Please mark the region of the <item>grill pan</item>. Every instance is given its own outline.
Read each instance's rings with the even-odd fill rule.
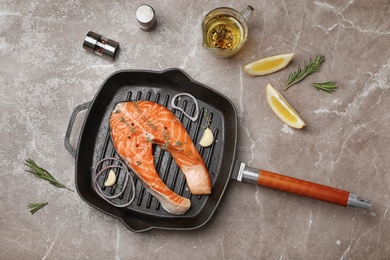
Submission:
[[[98,91],[92,102],[83,104],[75,108],[71,117],[65,139],[65,146],[75,159],[75,182],[77,190],[82,199],[92,206],[110,215],[119,219],[131,230],[137,232],[145,231],[152,228],[169,229],[192,229],[202,226],[213,214],[223,194],[231,175],[236,149],[237,129],[236,112],[234,107],[228,99],[204,85],[191,80],[183,71],[175,69],[159,72],[132,70],[118,71],[107,78]],[[136,193],[134,202],[128,208],[117,208],[107,203],[97,195],[93,187],[93,168],[102,159],[108,157],[119,157],[115,154],[109,132],[109,116],[117,102],[130,100],[150,100],[161,104],[171,109],[181,121],[197,147],[205,162],[210,174],[212,185],[212,194],[207,196],[194,196],[189,193],[184,177],[168,152],[161,150],[158,146],[154,147],[155,164],[160,176],[172,190],[181,195],[190,199],[192,205],[188,212],[182,216],[178,216],[167,213],[160,205],[156,199],[143,189],[140,181],[136,181]],[[199,118],[196,122],[192,122],[179,111],[171,108],[170,102],[172,97],[180,93],[188,93],[196,97],[199,107]],[[216,140],[211,147],[202,148],[197,144],[203,133],[202,126],[207,124],[203,113],[208,113],[212,120],[212,129]],[[70,142],[70,136],[76,116],[79,112],[88,108],[80,134],[77,149],[73,148]],[[194,114],[194,102],[182,95],[176,105],[182,108],[188,114]],[[126,203],[129,196],[124,195],[117,203]]]
[[[234,106],[228,98],[203,84],[194,81],[183,71],[179,69],[170,69],[165,71],[125,70],[116,72],[109,76],[103,83],[92,101],[78,106],[73,110],[65,137],[65,147],[75,159],[75,183],[77,192],[83,200],[93,207],[122,221],[125,226],[136,233],[152,229],[191,230],[202,226],[210,219],[219,203],[231,178],[273,188],[344,206],[358,207],[369,210],[370,205],[367,199],[361,198],[349,192],[293,178],[248,167],[243,163],[235,160],[237,135],[237,114]],[[186,185],[185,178],[169,153],[157,146],[154,147],[154,156],[156,168],[164,182],[175,192],[191,200],[191,208],[183,215],[173,215],[166,212],[155,198],[144,189],[140,181],[135,178],[135,190],[130,189],[114,201],[121,204],[127,203],[134,194],[135,198],[130,206],[122,208],[113,206],[98,196],[93,187],[95,165],[104,158],[111,157],[120,158],[115,152],[110,136],[109,118],[113,109],[119,101],[147,100],[159,103],[171,110],[181,121],[197,147],[209,171],[212,185],[212,194],[200,196],[191,195]],[[181,93],[188,93],[195,97],[199,106],[199,117],[197,121],[193,122],[180,111],[171,107],[171,97]],[[83,110],[87,110],[80,133],[77,148],[73,147],[70,142],[70,138],[77,114]],[[202,148],[198,143],[203,133],[202,127],[207,125],[206,113],[212,121],[211,127],[215,140],[211,147]],[[193,100],[184,96],[176,101],[176,106],[182,108],[188,115],[193,115],[196,109]],[[123,173],[117,169],[118,184],[123,184]],[[103,173],[98,180],[98,184],[103,190],[105,177]],[[115,188],[108,188],[103,191],[108,195],[115,194]],[[104,162],[100,167],[104,167]]]

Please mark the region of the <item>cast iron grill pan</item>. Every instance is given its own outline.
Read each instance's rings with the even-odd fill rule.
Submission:
[[[194,81],[182,71],[177,69],[172,69],[161,72],[127,70],[117,72],[108,77],[90,104],[80,133],[78,145],[75,154],[76,188],[82,199],[92,206],[106,213],[119,219],[131,230],[137,232],[144,231],[152,228],[167,229],[193,229],[201,226],[209,220],[218,204],[230,178],[231,169],[235,154],[236,132],[236,112],[234,107],[228,99],[206,86]],[[97,195],[93,188],[93,174],[96,164],[102,159],[112,157],[119,158],[115,151],[110,137],[109,118],[113,109],[118,102],[148,100],[164,105],[170,109],[183,124],[199,151],[209,171],[212,184],[212,195],[194,196],[189,191],[183,174],[169,153],[158,146],[154,145],[154,162],[158,173],[167,186],[180,195],[190,199],[192,205],[187,213],[179,216],[168,213],[161,206],[157,199],[144,189],[141,182],[135,177],[135,190],[128,188],[124,194],[114,201],[121,204],[127,203],[135,191],[135,200],[131,205],[125,208],[114,207],[106,202]],[[199,115],[198,120],[194,122],[189,119],[182,112],[171,108],[171,99],[178,93],[189,93],[195,97],[199,106]],[[108,195],[112,195],[123,186],[124,174],[122,170],[114,169],[118,177],[117,185],[105,188],[103,184],[106,177],[105,173],[100,176],[98,182],[103,191]],[[211,147],[203,148],[198,143],[207,124],[207,114],[212,121],[211,128],[214,134],[215,140]],[[195,115],[195,105],[191,98],[181,95],[176,101],[176,106],[181,107],[188,115]],[[119,165],[114,161],[106,161],[98,167],[98,171],[103,167],[110,164]],[[71,132],[73,122],[69,123],[68,132]],[[79,111],[75,110],[71,121]]]

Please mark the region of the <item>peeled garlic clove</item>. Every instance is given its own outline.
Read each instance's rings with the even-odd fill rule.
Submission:
[[[214,137],[212,132],[210,128],[206,128],[201,139],[199,143],[201,146],[206,147],[210,146],[213,142],[214,141]]]
[[[108,174],[108,177],[104,184],[104,186],[109,187],[114,185],[116,181],[116,175],[114,171],[112,170],[110,170]]]

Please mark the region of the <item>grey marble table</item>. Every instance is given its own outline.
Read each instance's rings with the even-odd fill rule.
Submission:
[[[1,112],[0,189],[0,259],[390,259],[390,159],[390,113],[390,82],[390,4],[388,0],[312,1],[150,1],[157,14],[158,25],[151,33],[140,30],[135,20],[135,9],[144,2],[136,1],[41,0],[25,1],[1,0],[0,5],[0,108]],[[55,188],[25,172],[24,160],[31,158],[68,186],[75,189],[75,162],[64,147],[64,137],[71,113],[77,105],[92,100],[103,81],[113,72],[124,69],[164,70],[170,68],[181,68],[194,79],[222,93],[231,99],[237,109],[239,120],[237,158],[251,166],[351,191],[371,199],[372,211],[341,207],[249,184],[231,182],[212,219],[201,228],[189,231],[152,230],[144,233],[133,233],[119,221],[87,205],[77,193]],[[201,17],[215,7],[224,6],[242,9],[251,4],[255,10],[249,24],[249,37],[243,49],[231,59],[217,59],[203,49],[200,28]],[[283,124],[270,109],[265,98],[265,87],[268,82],[282,93],[307,124],[303,130],[295,130]],[[87,31],[93,31],[120,42],[121,50],[116,61],[112,62],[86,52],[81,46]],[[260,58],[291,52],[296,53],[292,62],[283,71],[263,77],[251,77],[242,70],[245,65]],[[318,54],[323,54],[326,59],[320,71],[286,91],[281,91],[289,74]],[[329,80],[338,82],[339,88],[333,95],[317,91],[309,83]],[[27,209],[27,203],[46,200],[50,203],[32,216]],[[76,130],[72,136],[73,144],[77,142],[78,134]],[[82,117],[74,128],[81,129]]]

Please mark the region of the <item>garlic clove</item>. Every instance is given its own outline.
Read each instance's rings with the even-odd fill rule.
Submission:
[[[214,141],[214,137],[212,132],[210,128],[206,128],[201,139],[199,143],[201,146],[206,147],[210,146]]]
[[[108,177],[104,184],[107,187],[113,186],[115,184],[116,180],[116,175],[114,171],[112,170],[110,170],[108,174]]]

